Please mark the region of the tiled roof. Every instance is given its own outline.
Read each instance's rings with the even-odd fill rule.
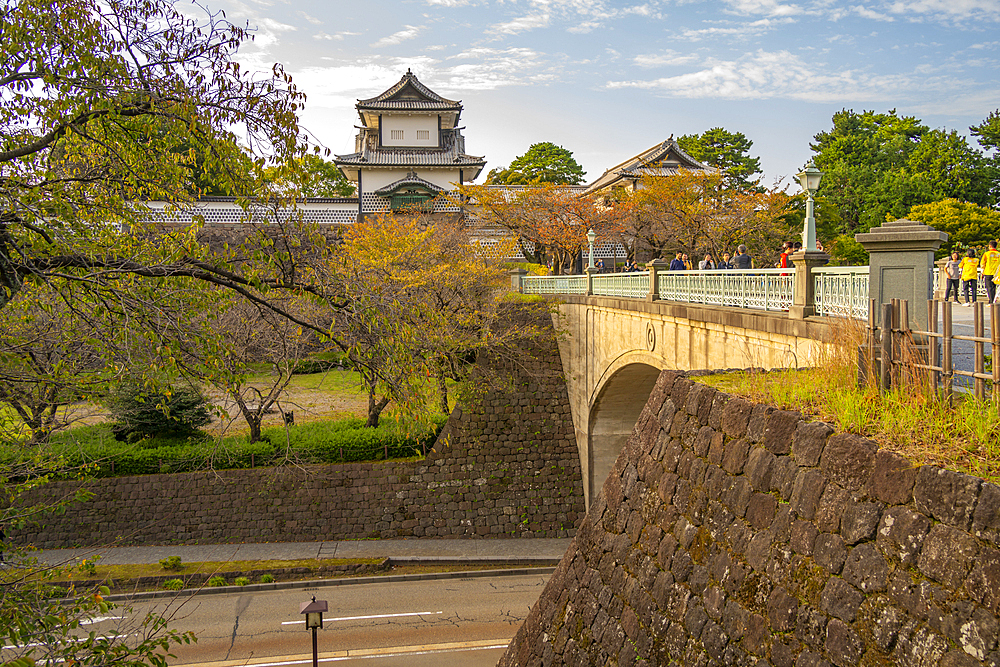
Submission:
[[[357,109],[395,109],[458,110],[462,108],[461,102],[447,99],[442,97],[422,84],[410,70],[393,86],[376,97],[358,101]],[[416,95],[416,100],[409,94],[404,95],[409,87]],[[393,99],[398,95],[402,99]]]
[[[441,193],[444,189],[428,181],[417,176],[415,172],[409,172],[404,178],[394,182],[379,189],[373,192],[377,195],[384,196],[389,195],[401,188],[408,186],[419,186],[432,192]]]
[[[714,170],[713,168],[697,160],[682,150],[672,137],[667,140],[658,144],[627,160],[607,170],[587,188],[587,192],[594,192],[605,188],[625,178],[639,178],[643,175],[665,176],[674,175],[679,168]],[[656,163],[669,153],[673,153],[679,160],[678,166],[663,166]]]
[[[486,163],[485,158],[464,154],[464,139],[458,130],[441,130],[442,148],[417,148],[379,147],[377,129],[362,129],[359,135],[361,150],[355,153],[335,156],[334,162],[338,167],[349,166],[453,166],[457,167],[472,166],[484,167]]]

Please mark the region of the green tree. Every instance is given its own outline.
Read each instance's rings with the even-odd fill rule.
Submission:
[[[741,132],[732,133],[721,127],[716,127],[699,134],[681,136],[677,141],[678,145],[691,156],[722,171],[730,187],[756,187],[761,173],[759,157],[752,157],[748,154],[754,143]]]
[[[989,179],[992,185],[991,196],[994,203],[1000,202],[1000,110],[993,110],[981,124],[969,127],[972,135],[978,137],[978,142],[987,153],[992,153],[988,158]]]
[[[298,187],[298,194],[307,197],[336,198],[354,196],[356,188],[333,163],[314,153],[307,153],[268,171],[268,177],[277,181],[281,186]]]
[[[926,224],[949,234],[950,245],[967,246],[986,245],[991,240],[1000,239],[1000,211],[953,199],[947,199],[939,201],[915,206],[911,208],[906,217]],[[939,254],[944,257],[947,253],[947,248],[942,248]]]
[[[983,155],[954,131],[931,130],[913,116],[899,116],[894,109],[884,114],[867,111],[860,113],[844,110],[833,114],[833,129],[815,134],[815,143],[811,144],[817,165],[824,173],[819,192],[839,209],[843,225],[840,231],[844,233],[862,232],[887,220],[904,217],[912,206],[952,197],[986,206],[993,203],[991,174],[984,168]]]
[[[550,142],[542,142],[531,145],[526,153],[514,159],[507,168],[489,171],[486,184],[511,185],[551,184],[562,185],[575,185],[583,182],[585,173],[582,168],[575,160],[571,151]]]

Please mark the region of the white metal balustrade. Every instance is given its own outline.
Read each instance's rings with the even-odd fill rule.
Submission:
[[[597,275],[593,276],[592,283],[593,294],[599,296],[608,296],[632,298],[646,298],[649,293],[649,272],[634,272]]]
[[[660,300],[675,301],[770,311],[788,310],[793,303],[796,268],[780,269],[719,270],[711,271],[666,271],[658,274],[658,296]]]
[[[587,276],[526,276],[521,278],[521,291],[526,294],[587,294]]]
[[[849,318],[861,320],[868,320],[869,296],[869,266],[858,267],[818,267],[813,269],[815,283],[815,306],[817,315]]]

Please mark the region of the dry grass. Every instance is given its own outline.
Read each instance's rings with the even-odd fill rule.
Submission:
[[[931,464],[1000,482],[1000,415],[989,402],[979,402],[972,395],[956,394],[953,407],[930,392],[921,371],[904,372],[899,388],[883,395],[873,386],[857,386],[857,346],[863,339],[863,330],[858,324],[844,323],[816,369],[765,373],[737,373],[696,378],[721,390],[784,409],[798,410],[809,418],[825,421],[836,426],[838,430],[861,434],[874,440],[883,448],[899,453],[916,465]]]

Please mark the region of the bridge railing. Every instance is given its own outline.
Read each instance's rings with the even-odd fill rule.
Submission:
[[[658,274],[658,296],[660,300],[675,301],[770,311],[788,310],[794,301],[796,268],[780,269],[717,270],[711,271],[666,271]]]
[[[609,296],[644,299],[648,296],[650,286],[649,271],[634,272],[597,275],[593,275],[593,294],[599,296]]]
[[[587,276],[525,276],[521,278],[521,291],[526,294],[575,294],[586,295],[588,291]]]
[[[869,266],[855,266],[853,267],[817,267],[812,270],[815,282],[815,306],[817,315],[849,318],[860,320],[867,320],[869,307]]]

